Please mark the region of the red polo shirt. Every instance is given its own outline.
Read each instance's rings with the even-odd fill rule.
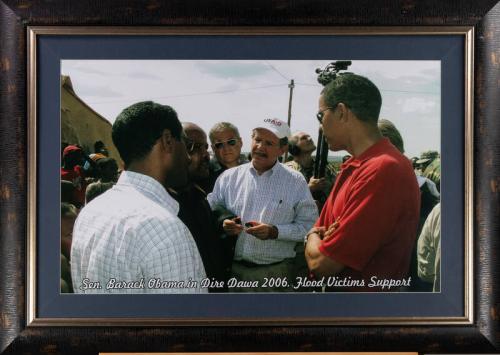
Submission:
[[[387,138],[383,138],[358,157],[353,157],[342,164],[340,173],[315,226],[329,226],[339,219],[339,226],[330,239],[323,242],[320,248],[321,253],[344,265],[344,269],[336,279],[364,280],[365,287],[342,287],[337,289],[348,291],[376,291],[382,289],[378,287],[367,287],[375,280],[400,280],[406,277],[417,232],[420,204],[420,194],[418,184],[410,161],[395,148]],[[398,290],[394,286],[391,291]]]

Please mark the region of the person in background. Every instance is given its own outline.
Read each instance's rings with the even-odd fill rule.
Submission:
[[[436,158],[427,166],[422,175],[426,178],[430,180],[435,184],[437,191],[440,191],[441,169],[441,159],[439,156]]]
[[[440,200],[440,195],[433,181],[420,175],[416,175],[417,180],[420,190],[420,196],[421,200],[419,217],[418,234],[420,232],[427,217],[436,204],[438,204]],[[380,119],[378,123],[379,130],[383,136],[388,138],[395,147],[402,153],[404,153],[404,142],[400,133],[396,127],[391,121],[384,119]],[[430,291],[429,284],[420,280],[418,276],[417,259],[417,241],[415,241],[414,249],[412,253],[412,257],[410,265],[410,270],[409,274],[413,281],[406,290],[423,292]]]
[[[214,158],[210,160],[209,173],[210,171],[208,182],[205,186],[205,191],[208,193],[212,191],[218,177],[226,170],[248,162],[245,156],[241,154],[242,145],[243,143],[238,130],[236,126],[228,122],[218,122],[209,130],[209,137],[211,144],[212,151],[214,152]]]
[[[188,171],[189,180],[187,185],[176,189],[169,189],[170,194],[178,201],[180,207],[178,216],[189,229],[194,238],[202,259],[208,278],[217,281],[214,287],[210,287],[209,292],[220,292],[227,291],[227,280],[232,260],[231,246],[227,246],[220,237],[221,233],[217,228],[216,218],[207,201],[205,191],[197,184],[206,180],[209,175],[209,165],[210,157],[208,153],[208,146],[206,133],[194,123],[184,122],[182,127],[187,137],[186,142],[187,151],[191,159]],[[226,242],[231,242],[234,238],[225,238]]]
[[[415,163],[416,163],[419,175],[423,175],[426,169],[433,161],[439,157],[439,153],[437,151],[429,150],[424,152],[423,152],[420,157]]]
[[[424,282],[428,282],[433,292],[440,292],[440,271],[441,249],[441,216],[440,218],[441,206],[439,202],[433,209],[427,218],[418,239],[418,275]]]
[[[208,195],[208,200],[213,210],[221,205],[237,217],[223,221],[223,228],[226,234],[237,238],[234,259],[231,270],[231,277],[237,280],[258,283],[247,287],[241,287],[233,290],[241,292],[263,292],[290,291],[296,277],[295,259],[295,244],[301,240],[318,216],[318,212],[306,181],[300,173],[287,168],[278,162],[278,157],[284,154],[287,147],[290,133],[288,125],[279,119],[263,119],[253,131],[251,149],[253,161],[224,171],[216,181],[213,192]],[[288,285],[274,284],[262,288],[265,278],[274,280],[287,278]]]
[[[61,276],[61,293],[71,293],[73,290],[71,279],[70,262],[70,258],[72,239],[72,234],[73,228],[78,212],[75,206],[69,203],[62,202],[61,205]]]
[[[317,179],[313,176],[315,160],[311,155],[317,150],[313,140],[309,134],[300,131],[293,134],[289,140],[288,151],[293,160],[284,163],[286,166],[301,173],[304,177],[320,212],[329,194],[335,180],[336,174],[334,165],[331,163],[327,163],[325,171],[325,177]],[[304,253],[304,244],[302,240],[295,246],[296,255],[295,262],[297,270],[297,275],[304,277],[308,276],[309,272]],[[311,290],[305,288],[299,288],[298,290],[306,292]]]
[[[72,242],[72,234],[75,221],[78,214],[78,211],[74,205],[67,203],[61,203],[61,251],[64,256],[70,261],[71,246]]]
[[[97,162],[102,159],[107,158],[106,156],[100,153],[93,153],[89,155],[89,159],[86,160],[84,165],[83,168],[86,178],[87,183],[89,183],[89,184],[98,180],[98,171]]]
[[[388,138],[393,145],[403,154],[405,153],[404,145],[404,141],[399,131],[394,124],[390,120],[384,119],[379,119],[377,124],[380,132],[382,136]]]
[[[407,278],[418,223],[420,196],[418,185],[410,161],[393,146],[387,138],[382,136],[377,126],[382,100],[379,90],[369,79],[352,73],[346,73],[339,76],[324,87],[319,99],[319,111],[317,115],[325,138],[331,151],[346,150],[352,157],[344,163],[328,199],[315,226],[306,236],[306,258],[310,270],[316,278],[334,276],[347,280],[347,284],[335,285],[327,291],[388,291],[377,284],[370,286],[374,276],[376,280],[399,280],[399,286],[409,282]],[[400,290],[397,286],[389,291]]]
[[[118,175],[118,165],[115,159],[111,158],[103,158],[96,161],[96,175],[97,181],[94,182],[88,185],[86,191],[86,204],[112,187],[116,183]]]
[[[110,182],[94,182],[89,185],[86,190],[86,197],[85,204],[89,203],[97,197],[101,195],[108,190],[112,188],[115,184],[116,183]]]
[[[126,167],[115,186],[87,205],[81,210],[75,224],[71,252],[71,273],[75,293],[207,293],[207,289],[200,287],[200,281],[206,277],[202,261],[194,240],[189,230],[178,217],[179,205],[165,189],[186,186],[188,179],[188,166],[190,159],[187,153],[181,124],[174,109],[169,106],[148,101],[137,103],[123,110],[116,119],[112,128],[112,139]],[[168,281],[174,284],[163,284]]]
[[[293,160],[285,163],[286,166],[298,171],[303,175],[307,182],[312,195],[316,202],[320,211],[329,194],[335,180],[336,175],[334,166],[330,163],[326,164],[325,177],[317,179],[313,177],[315,160],[312,156],[312,153],[316,151],[316,147],[310,135],[304,132],[296,132],[291,137],[289,141],[288,152],[293,158]]]
[[[84,206],[85,201],[85,195],[86,187],[85,176],[82,167],[85,161],[84,154],[81,148],[75,145],[69,145],[64,148],[63,155],[63,164],[60,170],[62,180],[70,181],[73,186],[73,199],[78,207]]]
[[[104,142],[100,141],[96,141],[94,144],[94,153],[97,154],[101,154],[106,157],[110,156],[109,155],[109,152],[107,148],[105,146]]]
[[[74,187],[71,181],[61,180],[61,202],[65,202],[76,206],[79,203],[75,200],[74,193]]]

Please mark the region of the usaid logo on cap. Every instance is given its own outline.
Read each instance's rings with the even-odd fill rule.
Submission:
[[[268,119],[264,119],[265,124],[266,123],[269,123],[277,126],[281,126],[282,124],[282,122],[278,120],[274,119],[266,118]]]

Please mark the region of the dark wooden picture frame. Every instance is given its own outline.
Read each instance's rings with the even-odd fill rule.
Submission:
[[[500,128],[497,117],[499,108],[500,52],[498,40],[500,33],[500,6],[495,0],[457,5],[392,1],[365,4],[361,1],[335,6],[325,1],[304,4],[278,1],[268,3],[263,1],[232,3],[224,0],[208,4],[198,1],[159,3],[120,2],[108,1],[97,4],[82,2],[68,7],[60,0],[45,3],[6,1],[0,2],[0,147],[0,256],[0,350],[9,353],[58,353],[85,354],[101,352],[138,351],[232,351],[354,351],[485,352],[500,351],[498,287],[494,281],[499,273],[498,249],[500,177],[496,168],[500,162],[498,139]],[[27,27],[40,25],[183,25],[229,25],[234,26],[253,25],[270,26],[274,25],[357,26],[422,25],[475,26],[475,38],[474,133],[474,204],[475,213],[474,230],[475,320],[473,325],[435,326],[299,326],[165,327],[148,328],[126,327],[26,327],[26,241],[27,182],[33,177],[27,176],[27,147],[28,143],[26,85]],[[361,7],[364,11],[363,15],[357,15]]]

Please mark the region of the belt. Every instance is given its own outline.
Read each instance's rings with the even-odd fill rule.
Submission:
[[[284,260],[268,264],[257,264],[249,261],[243,260],[234,260],[234,262],[235,262],[246,267],[253,268],[262,267],[266,267],[276,265],[282,263]]]

